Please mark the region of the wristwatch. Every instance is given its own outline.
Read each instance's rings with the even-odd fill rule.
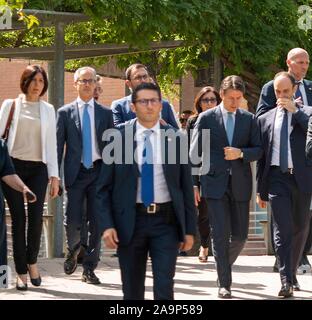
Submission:
[[[243,151],[241,151],[240,156],[241,159],[243,159]]]

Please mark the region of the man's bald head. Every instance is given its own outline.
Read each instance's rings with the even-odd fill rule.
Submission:
[[[288,72],[292,74],[295,78],[298,81],[302,80],[305,77],[309,67],[309,55],[307,51],[301,48],[292,48],[288,53],[286,62],[288,67]]]

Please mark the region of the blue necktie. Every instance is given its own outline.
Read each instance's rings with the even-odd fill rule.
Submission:
[[[85,168],[89,169],[92,165],[93,164],[92,159],[92,151],[91,130],[91,123],[89,114],[88,109],[89,105],[85,104],[84,106],[82,124],[82,136],[83,156],[83,164]]]
[[[232,142],[234,130],[234,113],[232,112],[227,112],[228,117],[227,115],[226,128],[226,132],[229,143],[229,145],[232,145]]]
[[[287,110],[284,109],[283,112],[284,112],[283,119],[280,136],[280,168],[283,173],[287,172],[288,168],[288,114]]]
[[[142,158],[143,159],[142,163],[141,178],[141,195],[143,203],[147,207],[154,202],[154,187],[153,164],[153,152],[152,145],[150,140],[150,136],[153,131],[151,130],[144,131],[145,138],[144,136],[144,142]]]

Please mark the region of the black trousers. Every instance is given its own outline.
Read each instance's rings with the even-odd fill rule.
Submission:
[[[288,283],[292,284],[294,276],[298,267],[303,251],[307,237],[310,225],[310,212],[309,208],[311,200],[311,193],[302,193],[298,187],[294,175],[287,173],[282,173],[278,167],[271,167],[269,174],[269,199],[272,210],[275,252],[280,266],[280,275],[282,283]]]
[[[249,218],[249,201],[240,202],[235,200],[232,191],[230,178],[227,189],[224,195],[221,199],[214,199],[208,198],[208,211],[212,236],[213,252],[216,263],[218,278],[220,287],[230,287],[232,283],[231,268],[243,248],[248,236]]]
[[[197,208],[198,210],[198,219],[197,223],[200,236],[200,242],[202,247],[204,248],[208,248],[210,243],[210,227],[208,213],[207,203],[207,199],[201,197],[201,199],[199,203]]]
[[[3,183],[3,191],[9,207],[12,220],[13,254],[17,274],[27,274],[27,264],[35,264],[37,261],[37,257],[39,252],[42,227],[42,215],[48,180],[47,166],[43,162],[25,161],[12,158],[16,172],[23,181],[37,196],[37,201],[33,203],[28,203],[28,216],[27,237],[26,234],[26,214],[23,196],[22,193],[15,190]]]

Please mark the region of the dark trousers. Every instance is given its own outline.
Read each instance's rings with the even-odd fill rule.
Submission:
[[[220,287],[224,287],[229,288],[232,283],[231,268],[243,248],[248,236],[249,218],[249,201],[243,202],[239,202],[234,199],[231,189],[231,180],[229,180],[227,191],[221,199],[214,199],[208,198],[208,211],[210,223],[213,246],[213,252],[216,263],[218,278]]]
[[[312,213],[310,209],[310,214],[311,216],[309,228],[307,239],[304,247],[303,254],[304,255],[308,255],[310,250],[312,246]]]
[[[6,226],[5,211],[2,203],[0,203],[0,266],[5,265],[7,265],[7,245]],[[1,202],[4,202],[2,201],[4,200],[0,199]],[[1,185],[0,187],[1,189]]]
[[[280,267],[280,275],[282,283],[293,283],[293,277],[296,273],[297,268],[302,255],[310,224],[310,213],[309,208],[311,200],[311,193],[302,193],[298,187],[294,175],[287,173],[282,173],[278,167],[271,167],[269,175],[269,199],[272,210],[274,241],[275,251]]]
[[[120,266],[123,292],[124,296],[124,300],[144,300],[145,285],[144,287],[147,259],[149,253],[152,262],[153,282],[153,291],[155,300],[173,300],[174,296],[173,291],[175,270],[179,244],[178,234],[176,225],[166,223],[164,217],[160,215],[151,216],[145,215],[137,215],[134,233],[130,243],[125,246],[120,245],[117,249]]]
[[[197,208],[198,210],[198,219],[197,224],[198,222],[198,228],[200,236],[200,241],[201,245],[204,249],[209,247],[210,239],[210,227],[208,214],[207,201],[205,198],[201,198]]]
[[[86,211],[88,226],[87,250],[86,250],[83,262],[83,268],[86,269],[94,270],[97,266],[99,258],[101,241],[101,234],[96,221],[97,209],[95,205],[96,189],[96,181],[100,171],[101,165],[101,160],[94,163],[94,167],[90,169],[85,169],[82,164],[75,183],[67,188],[67,206],[65,214],[65,219],[64,223],[66,232],[68,250],[76,254],[79,252],[81,243],[81,231],[83,220],[84,203],[86,202]]]
[[[26,264],[36,264],[40,246],[42,226],[42,215],[48,180],[47,166],[43,162],[25,161],[16,159],[12,159],[17,174],[23,181],[37,196],[37,201],[33,203],[27,203],[28,215],[27,238],[25,233],[26,225],[26,214],[24,205],[24,201],[22,193],[15,190],[3,183],[3,191],[8,204],[12,220],[13,254],[17,274],[26,274],[28,269]]]

